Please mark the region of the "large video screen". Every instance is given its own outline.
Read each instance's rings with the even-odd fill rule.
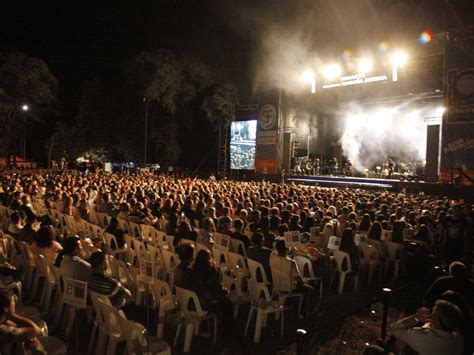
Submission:
[[[249,121],[243,121],[231,122],[230,156],[231,162],[231,169],[242,170],[255,170],[256,133],[257,125],[257,120],[251,120]]]

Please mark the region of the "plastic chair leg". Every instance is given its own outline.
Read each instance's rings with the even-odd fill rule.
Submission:
[[[346,273],[341,272],[340,274],[339,272],[339,283],[338,294],[342,294],[342,293],[344,286],[345,281]]]
[[[262,327],[263,313],[261,309],[257,309],[256,323],[255,328],[254,339],[254,343],[259,343],[261,335]]]
[[[103,355],[105,350],[106,340],[106,335],[99,327],[98,337],[98,341],[96,351],[96,355]]]
[[[66,339],[70,338],[72,331],[73,326],[75,321],[76,312],[73,306],[66,306],[68,307],[67,314],[67,320],[65,333],[65,337]]]
[[[175,347],[177,343],[177,341],[179,337],[182,325],[183,324],[178,324],[177,330],[176,331],[175,338],[173,343],[173,347]]]
[[[185,329],[185,340],[184,345],[183,352],[188,353],[190,350],[193,336],[194,330],[194,325],[191,321],[190,323],[186,324]]]
[[[251,319],[252,319],[254,308],[255,307],[251,306],[249,312],[244,333],[244,338],[247,335],[249,326],[250,324]]]
[[[88,346],[88,354],[92,354],[92,350],[94,343],[96,339],[96,337],[98,330],[97,324],[98,323],[94,322],[91,335],[90,338]]]
[[[280,326],[281,328],[280,331],[282,337],[284,333],[284,310],[282,310],[281,320],[281,324]]]
[[[165,325],[165,317],[159,317],[158,320],[156,335],[159,339],[163,338],[163,334]]]
[[[238,316],[239,306],[240,306],[239,304],[235,304],[233,308],[233,317],[235,320]]]

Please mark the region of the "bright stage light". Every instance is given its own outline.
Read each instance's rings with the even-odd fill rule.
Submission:
[[[442,117],[446,109],[444,108],[446,107],[441,107],[443,106],[439,107],[436,110],[436,116],[438,117]]]
[[[398,68],[406,63],[408,59],[408,55],[404,52],[400,51],[396,51],[392,56],[392,78],[393,82],[398,81]]]
[[[362,73],[368,73],[372,70],[373,66],[373,61],[368,58],[362,58],[359,62],[359,71]]]
[[[341,76],[341,69],[340,65],[336,64],[326,66],[323,70],[323,73],[324,77],[328,80],[333,80]]]
[[[314,74],[313,70],[306,70],[305,72],[304,70],[303,76],[303,80],[307,82],[309,82],[313,80],[314,80]]]
[[[405,65],[408,59],[408,55],[405,52],[401,51],[398,51],[394,53],[391,58],[392,60],[392,64],[398,66]]]
[[[29,108],[28,105],[23,105],[22,108],[23,111],[28,111]]]

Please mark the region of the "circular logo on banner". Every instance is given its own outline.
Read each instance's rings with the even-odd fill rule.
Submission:
[[[267,130],[271,129],[275,124],[277,119],[276,110],[273,105],[269,104],[266,104],[260,109],[259,114],[259,123],[262,128],[262,129]]]

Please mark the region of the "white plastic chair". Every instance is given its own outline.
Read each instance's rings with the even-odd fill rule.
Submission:
[[[276,318],[281,317],[280,321],[281,323],[281,336],[283,336],[284,324],[284,306],[278,302],[276,302],[271,299],[269,291],[266,285],[262,283],[258,283],[250,281],[248,285],[249,290],[252,302],[246,324],[244,335],[245,337],[247,335],[249,326],[253,316],[254,310],[256,313],[256,321],[254,337],[254,343],[258,343],[260,340],[262,329],[266,323],[266,319],[269,314],[274,313]]]
[[[200,322],[206,320],[214,320],[214,335],[213,342],[216,343],[217,333],[217,314],[210,314],[206,311],[203,310],[198,297],[195,292],[179,287],[175,287],[176,293],[184,321],[185,329],[185,335],[184,352],[187,353],[190,349],[194,332],[198,329]],[[182,323],[179,323],[174,342],[174,346],[175,346],[181,330]],[[194,305],[194,309],[189,309],[192,304]]]
[[[129,247],[131,246],[125,245],[124,247],[120,248],[119,249],[118,244],[116,238],[113,234],[108,233],[104,233],[104,237],[106,245],[106,249],[108,253],[116,257],[120,256],[126,260],[126,257],[130,254],[130,250]],[[115,248],[112,247],[115,246]]]
[[[368,269],[368,284],[371,285],[373,277],[373,273],[380,265],[378,250],[374,246],[366,244],[360,244],[359,246],[361,254],[360,265],[364,268]]]
[[[123,312],[106,303],[103,297],[97,297],[96,300],[101,311],[104,321],[103,326],[103,330],[108,338],[107,355],[115,355],[118,343],[122,342],[126,340],[125,335],[122,331],[121,324],[121,318],[126,318]]]
[[[390,263],[394,263],[394,274],[395,278],[398,278],[399,272],[399,268],[402,256],[403,253],[405,248],[403,244],[396,243],[392,242],[387,242],[386,245],[388,252],[388,257],[386,258],[385,271],[388,272],[388,267]]]
[[[162,339],[164,330],[166,319],[167,312],[176,308],[176,301],[172,293],[169,285],[166,281],[160,280],[154,280],[150,285],[151,290],[153,298],[153,307],[159,310],[159,314],[157,327],[157,331],[156,336]]]
[[[233,317],[235,320],[238,316],[238,312],[241,304],[251,303],[250,294],[242,291],[242,281],[230,275],[224,273],[222,276],[223,285],[229,293],[229,298],[233,306]]]
[[[302,256],[295,256],[295,262],[297,263],[300,273],[303,278],[303,282],[308,283],[314,285],[319,282],[319,298],[321,301],[322,297],[323,285],[323,281],[321,277],[317,277],[314,273],[312,261],[308,257]]]
[[[168,282],[171,288],[172,287],[174,286],[174,272],[175,268],[179,265],[178,259],[178,255],[175,253],[171,251],[167,250],[162,250],[163,262],[165,270],[168,276]]]
[[[251,259],[247,259],[248,266],[250,274],[250,280],[256,283],[263,283],[266,285],[270,285],[270,283],[267,276],[264,268],[262,264],[258,262]]]
[[[231,250],[235,253],[239,254],[247,258],[247,252],[245,246],[245,245],[242,241],[237,239],[231,238],[230,240],[231,246]]]
[[[90,290],[89,291],[90,296],[95,312],[95,317],[92,331],[89,343],[88,350],[88,354],[92,354],[93,346],[97,336],[97,340],[96,355],[103,355],[105,349],[107,333],[105,324],[106,320],[99,300],[99,297],[103,303],[111,305],[109,299],[105,296]]]
[[[358,275],[357,271],[352,271],[351,261],[349,254],[339,250],[333,250],[333,254],[336,260],[337,264],[337,271],[339,274],[339,281],[338,294],[342,294],[345,282],[346,277],[349,273],[355,275],[354,292],[357,288],[358,284]]]

